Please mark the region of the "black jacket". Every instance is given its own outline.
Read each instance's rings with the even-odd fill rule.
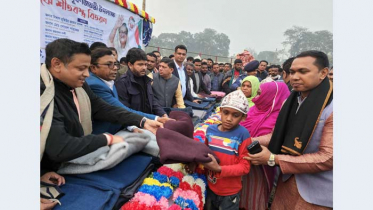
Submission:
[[[197,87],[196,79],[195,74],[196,73],[193,73],[191,78],[192,78],[194,86],[193,89],[196,94],[202,90],[207,94],[210,95],[211,93],[207,88],[205,84],[202,79],[202,73],[200,72],[198,72],[199,78],[200,82],[199,80],[200,87]]]
[[[185,69],[185,66],[183,66],[183,69],[185,73],[185,79],[186,79],[185,83],[187,87],[186,89],[186,93],[184,97],[184,101],[185,100],[193,101],[194,99],[191,93],[189,85],[189,77]],[[179,74],[177,69],[176,69],[171,73],[175,76],[180,79]]]
[[[94,151],[103,146],[107,146],[107,138],[103,135],[88,135],[84,136],[84,132],[80,122],[76,106],[71,91],[72,88],[68,86],[58,79],[54,78],[55,89],[53,118],[50,130],[46,141],[45,150],[41,164],[41,168],[56,171],[59,167],[61,163],[80,157]],[[113,106],[110,105],[94,94],[88,85],[84,83],[83,87],[90,99],[92,115],[91,114],[92,121],[96,120],[105,121],[125,126],[134,125],[139,126],[142,116],[132,113],[122,108]],[[41,82],[40,91],[42,95],[45,89],[45,85]]]
[[[150,108],[150,113],[158,116],[162,116],[166,113],[161,106],[160,106],[153,93],[151,83],[152,80],[147,76],[144,76],[145,80],[146,90],[146,94],[140,84],[135,81],[134,76],[131,70],[128,70],[126,74],[122,75],[120,79],[115,82],[115,87],[116,87],[119,99],[124,105],[131,108],[135,110],[144,112],[145,108],[145,100],[146,102],[145,94],[147,96]]]

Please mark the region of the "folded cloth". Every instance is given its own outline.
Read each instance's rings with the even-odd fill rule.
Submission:
[[[126,188],[137,185],[141,185],[143,180],[142,178],[147,176],[150,172],[149,165],[151,165],[152,157],[141,153],[137,153],[124,160],[114,167],[108,170],[103,170],[91,173],[85,174],[68,175],[64,176],[67,184],[61,186],[61,190],[64,190],[65,196],[60,199],[62,206],[55,207],[55,209],[77,209],[81,210],[102,209],[112,209],[123,193]],[[129,192],[126,192],[127,197]]]
[[[142,184],[144,180],[153,170],[155,166],[153,163],[150,163],[146,169],[143,172],[133,183],[122,190],[120,195],[113,209],[119,209],[127,202],[131,199],[138,190]]]
[[[65,196],[60,199],[61,205],[56,205],[53,209],[62,210],[78,209],[81,210],[111,210],[113,207],[120,194],[120,190],[101,184],[100,183],[69,176],[65,176],[66,184],[61,186],[61,189],[65,192]]]
[[[160,160],[162,164],[177,163],[183,163],[194,162],[205,163],[213,161],[207,154],[213,154],[218,161],[218,158],[214,154],[214,153],[208,146],[203,143],[198,141],[194,141],[193,139],[186,136],[175,131],[165,128],[158,128],[156,135],[159,147],[160,147]]]
[[[150,139],[149,141],[141,151],[145,153],[153,156],[156,157],[159,155],[159,148],[156,140],[156,136],[150,131],[143,129],[142,128],[143,134],[149,135]],[[130,132],[126,130],[120,130],[122,131],[118,131],[115,135],[118,135],[123,137],[123,138],[133,132]]]
[[[170,113],[170,112],[175,111],[182,111],[188,113],[190,117],[193,117],[193,112],[192,107],[181,108],[177,108],[163,107],[163,108],[167,115],[171,114]]]
[[[184,102],[186,106],[191,107],[194,109],[201,109],[199,110],[203,109],[209,105],[209,102],[203,102],[200,104],[196,103],[186,100]]]
[[[145,146],[150,140],[149,135],[145,134],[127,132],[129,133],[123,133],[124,142],[117,143],[107,147],[111,149],[106,153],[102,153],[102,151],[95,151],[84,156],[78,158],[66,163],[62,164],[57,173],[62,174],[83,174],[101,170],[106,170],[111,168],[115,166],[129,156],[142,150]],[[97,150],[105,150],[100,148]]]
[[[169,117],[176,120],[177,121],[168,121],[164,124],[164,128],[166,128],[175,131],[184,135],[190,138],[193,138],[194,127],[193,124],[192,119],[187,113],[180,111],[172,111],[171,113],[170,111]]]
[[[200,117],[198,118],[203,119],[206,114],[206,111],[200,110],[195,110],[194,108],[193,113],[194,115]]]
[[[227,94],[225,92],[219,91],[211,91],[211,95],[215,95],[221,97],[223,97]]]

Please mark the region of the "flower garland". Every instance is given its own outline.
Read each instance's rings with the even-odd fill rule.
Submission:
[[[121,210],[137,209],[166,210],[203,210],[206,194],[206,185],[207,181],[204,175],[195,173],[190,175],[186,173],[182,164],[168,164],[159,168],[157,172],[153,172],[149,177],[144,180],[138,191],[131,200],[122,206]],[[174,204],[169,205],[171,201]]]

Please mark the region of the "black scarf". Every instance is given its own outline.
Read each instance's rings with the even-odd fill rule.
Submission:
[[[306,148],[310,140],[317,125],[322,112],[327,105],[333,100],[333,88],[327,76],[318,86],[311,91],[300,107],[297,113],[296,112],[298,105],[298,100],[299,92],[292,91],[292,92],[284,104],[278,116],[271,140],[269,144],[268,148],[272,153],[277,154],[284,153],[282,154],[301,155]]]

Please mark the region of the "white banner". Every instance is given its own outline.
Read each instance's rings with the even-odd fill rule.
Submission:
[[[40,45],[41,49],[40,54],[41,63],[45,62],[45,48],[48,43],[60,38],[68,38],[80,42],[84,42],[90,45],[94,42],[103,42],[109,47],[115,47],[118,52],[118,59],[126,55],[129,49],[134,47],[144,49],[142,38],[143,18],[111,2],[100,0],[41,0],[41,15],[40,22],[41,36]]]

